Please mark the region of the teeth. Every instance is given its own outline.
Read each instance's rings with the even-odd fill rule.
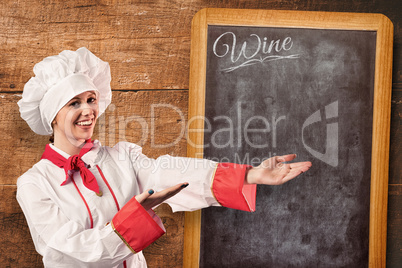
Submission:
[[[91,125],[92,122],[90,121],[83,121],[81,122],[77,122],[78,125],[84,126]]]

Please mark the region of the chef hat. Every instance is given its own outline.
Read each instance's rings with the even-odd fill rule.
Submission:
[[[58,55],[47,57],[42,61],[36,64],[33,70],[36,76],[33,77],[25,84],[21,100],[18,101],[21,116],[35,133],[42,135],[51,135],[53,131],[51,124],[54,119],[61,108],[69,102],[73,97],[84,92],[94,90],[98,92],[99,116],[104,112],[111,101],[111,89],[110,85],[111,77],[109,64],[101,60],[87,49],[83,47],[75,51],[65,50]]]

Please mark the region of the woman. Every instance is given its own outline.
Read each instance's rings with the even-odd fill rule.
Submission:
[[[98,58],[85,48],[81,48],[76,51],[63,51],[59,55],[48,57],[34,67],[34,75],[25,85],[22,99],[18,102],[21,114],[33,131],[41,135],[53,135],[53,143],[47,145],[40,161],[18,179],[17,199],[26,217],[36,249],[42,255],[45,267],[147,267],[141,251],[166,232],[160,220],[151,209],[165,201],[176,211],[189,211],[211,206],[222,206],[249,211],[255,211],[256,184],[281,184],[308,170],[311,165],[310,161],[288,164],[283,163],[294,159],[295,155],[270,158],[257,167],[224,163],[218,163],[207,160],[162,156],[155,160],[146,157],[139,146],[126,142],[120,142],[112,148],[103,146],[97,141],[91,141],[96,121],[111,102],[110,71],[109,65]]]

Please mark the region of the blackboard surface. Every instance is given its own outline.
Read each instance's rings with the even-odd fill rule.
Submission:
[[[213,25],[208,27],[205,109],[204,158],[254,165],[271,156],[296,153],[300,161],[308,160],[313,162],[313,168],[295,180],[280,186],[258,186],[256,213],[250,213],[221,208],[210,208],[203,210],[201,224],[200,267],[368,267],[371,156],[376,37],[376,31],[301,29],[266,27],[250,27]]]

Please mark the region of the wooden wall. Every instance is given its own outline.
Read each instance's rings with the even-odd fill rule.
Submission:
[[[16,179],[39,159],[48,138],[35,135],[19,116],[17,102],[20,98],[24,83],[33,75],[32,69],[35,63],[50,55],[56,54],[65,49],[73,50],[85,46],[111,65],[112,73],[113,103],[99,122],[96,134],[103,144],[110,145],[124,139],[141,144],[148,155],[154,158],[164,153],[181,156],[186,155],[186,142],[182,135],[187,115],[191,19],[198,10],[207,7],[302,10],[381,13],[389,17],[394,24],[395,39],[394,46],[393,83],[388,218],[387,267],[398,267],[402,261],[402,179],[401,175],[402,65],[402,31],[401,4],[394,0],[338,0],[302,0],[286,1],[278,0],[262,1],[172,0],[146,1],[124,0],[76,0],[66,1],[44,0],[2,0],[0,4],[0,129],[1,136],[0,169],[0,267],[42,267],[41,258],[35,251],[25,220],[15,199]],[[167,228],[167,234],[144,251],[149,267],[182,267],[184,213],[171,213],[169,206],[163,206],[157,209]]]

